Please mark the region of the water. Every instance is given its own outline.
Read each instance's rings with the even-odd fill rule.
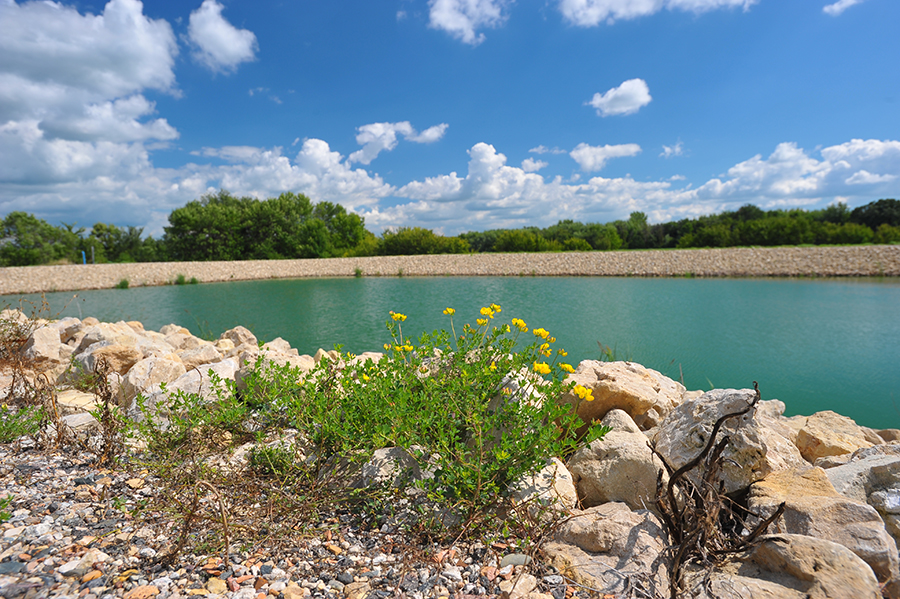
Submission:
[[[631,359],[683,381],[689,389],[748,387],[758,380],[764,399],[779,398],[787,403],[789,415],[831,409],[875,428],[900,428],[900,279],[686,279],[530,277],[485,278],[476,277],[436,278],[429,277],[275,280],[91,291],[47,294],[52,312],[75,317],[95,316],[102,321],[137,320],[153,331],[170,322],[179,324],[202,336],[212,336],[241,323],[265,341],[281,335],[304,354],[341,344],[348,352],[377,351],[390,339],[384,327],[390,309],[409,315],[402,328],[407,335],[449,326],[442,309],[454,306],[456,331],[466,322],[474,323],[479,308],[494,302],[504,307],[496,322],[522,317],[530,327],[546,327],[568,351],[571,363],[600,357],[598,342],[613,348],[620,359]],[[5,296],[8,304],[18,299]]]

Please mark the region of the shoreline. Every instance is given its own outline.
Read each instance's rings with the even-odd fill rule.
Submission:
[[[863,246],[755,247],[703,249],[629,250],[602,252],[445,254],[433,255],[253,261],[134,263],[13,267],[0,268],[0,295],[112,288],[124,278],[134,287],[172,284],[179,275],[205,283],[265,279],[369,276],[634,276],[657,277],[789,277],[800,276],[831,277],[900,276],[900,245]]]

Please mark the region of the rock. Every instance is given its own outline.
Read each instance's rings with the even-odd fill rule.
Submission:
[[[84,372],[89,373],[93,372],[98,362],[101,358],[105,360],[112,371],[125,375],[131,367],[143,358],[143,354],[135,345],[109,344],[102,342],[93,345],[86,351],[76,356],[76,360]]]
[[[549,507],[566,510],[572,509],[577,505],[578,497],[572,474],[558,458],[552,458],[541,470],[532,475],[527,475],[511,486],[510,490],[512,501],[517,505],[528,505],[529,510],[533,517],[537,517]]]
[[[629,587],[624,575],[632,575],[642,578],[652,594],[668,595],[667,567],[665,561],[665,535],[661,523],[654,514],[646,510],[633,512],[623,503],[607,503],[576,514],[560,525],[552,541],[544,545],[544,552],[562,575],[601,593],[620,593]]]
[[[218,362],[222,359],[220,352],[211,344],[204,344],[192,349],[183,350],[178,353],[185,368],[189,370],[202,365]]]
[[[327,358],[333,362],[340,362],[340,355],[337,351],[333,350],[326,351],[322,348],[318,349],[313,358],[316,363],[320,362],[323,358]]]
[[[896,442],[900,441],[900,429],[884,429],[876,431],[876,432],[883,440],[886,443]]]
[[[609,502],[624,502],[632,509],[652,509],[656,491],[656,484],[658,473],[665,470],[663,464],[649,447],[647,438],[628,415],[622,410],[614,409],[607,413],[602,422],[613,429],[603,437],[576,451],[570,460],[569,467],[583,505],[589,507]]]
[[[238,367],[233,359],[225,359],[213,364],[203,365],[185,373],[166,386],[166,392],[157,391],[147,395],[145,404],[147,409],[152,413],[162,410],[164,412],[164,405],[168,403],[167,397],[180,391],[185,393],[199,395],[203,400],[214,401],[217,392],[226,396],[231,393],[227,386],[223,385],[214,388],[209,373],[210,371],[223,380],[233,380]],[[129,415],[139,421],[144,416],[139,412],[136,404],[132,404],[129,410]]]
[[[772,472],[808,465],[794,445],[770,426],[772,419],[766,417],[754,409],[741,416],[731,418],[725,421],[719,432],[720,437],[728,434],[730,441],[723,454],[724,461],[720,471],[727,493],[743,490]],[[675,470],[695,458],[705,447],[716,421],[725,414],[737,412],[747,407],[756,395],[753,390],[716,389],[708,392],[696,399],[686,401],[672,411],[660,425],[654,439],[655,447]]]
[[[55,363],[60,362],[60,348],[62,344],[60,340],[60,335],[58,330],[49,326],[44,326],[36,329],[30,334],[23,348],[23,355],[26,360],[31,360],[38,364]]]
[[[85,319],[82,323],[82,329],[84,334],[75,350],[75,354],[80,354],[86,350],[91,346],[100,343],[107,342],[107,344],[135,345],[137,336],[132,328],[123,322],[115,323],[101,323],[91,326],[87,326],[89,319]]]
[[[59,409],[62,415],[66,415],[91,411],[96,407],[98,401],[96,396],[92,394],[73,389],[58,391],[56,402]]]
[[[272,351],[278,353],[293,355],[297,356],[299,353],[296,349],[292,348],[288,342],[280,337],[277,338],[267,343],[263,344],[262,348],[265,350]]]
[[[269,368],[289,366],[291,368],[298,369],[300,373],[307,373],[315,368],[315,360],[307,355],[298,355],[281,353],[265,349],[260,352],[257,347],[253,347],[240,355],[239,361],[241,365],[235,377],[238,389],[243,392],[247,387],[247,379],[256,368],[259,361],[260,372],[264,375]],[[263,360],[258,359],[261,354]]]
[[[185,366],[181,363],[157,357],[150,357],[137,362],[126,374],[123,381],[123,392],[126,402],[126,407],[130,407],[130,402],[139,394],[148,394],[158,391],[161,383],[172,383],[187,372]]]
[[[249,330],[242,326],[237,326],[222,333],[219,338],[222,339],[227,339],[233,342],[236,347],[245,344],[256,346],[257,344],[257,339]]]
[[[235,345],[233,341],[229,339],[218,339],[214,344],[214,346],[218,351],[224,355],[226,355],[229,351],[234,349]]]
[[[769,528],[770,532],[806,535],[835,542],[846,547],[865,561],[881,581],[893,580],[900,575],[896,542],[890,536],[876,510],[864,502],[858,502],[840,495],[835,489],[824,470],[815,466],[773,473],[751,486],[748,498],[748,509],[762,517],[770,516],[781,503],[785,502],[785,512]]]
[[[165,336],[176,334],[190,335],[190,331],[186,328],[179,325],[173,323],[173,324],[164,325],[164,326],[160,328],[159,333]]]
[[[510,599],[521,599],[533,591],[537,586],[537,579],[533,576],[526,573],[514,576],[509,580],[502,581],[499,586],[502,592],[507,594]]]
[[[652,427],[681,402],[685,390],[683,386],[658,372],[630,362],[616,362],[582,361],[574,372],[566,376],[566,382],[575,382],[592,391],[594,401],[583,401],[570,392],[563,396],[562,400],[574,406],[579,417],[587,424],[602,419],[611,409],[622,409],[645,428]]]
[[[207,583],[206,588],[211,594],[220,595],[225,594],[228,590],[227,583],[218,577],[211,577]]]
[[[799,429],[796,444],[805,460],[811,463],[822,457],[845,454],[883,442],[881,438],[859,426],[851,419],[831,411],[822,411],[808,417],[804,425]]]

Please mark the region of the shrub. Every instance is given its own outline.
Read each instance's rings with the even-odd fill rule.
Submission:
[[[116,289],[128,289],[129,287],[129,280],[122,278],[115,286]]]

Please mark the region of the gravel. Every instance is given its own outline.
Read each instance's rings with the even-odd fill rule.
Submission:
[[[149,263],[15,267],[0,268],[0,294],[31,293],[111,288],[125,278],[131,287],[171,284],[179,275],[202,282],[216,282],[259,279],[322,277],[375,276],[696,276],[711,277],[726,276],[749,277],[774,276],[900,276],[900,245],[883,246],[853,246],[645,250],[641,251],[439,255],[259,261]]]
[[[458,542],[450,546],[414,545],[399,532],[360,528],[346,513],[325,511],[291,547],[231,545],[227,564],[222,555],[182,552],[175,563],[166,567],[159,558],[169,552],[179,535],[179,524],[166,516],[166,485],[146,471],[124,467],[111,470],[94,467],[92,453],[76,451],[41,451],[9,445],[0,446],[0,497],[12,497],[8,520],[0,525],[0,597],[7,599],[175,599],[197,597],[220,599],[419,599],[449,597],[460,599],[501,596],[501,583],[522,578],[538,581],[529,599],[568,599],[591,596],[588,590],[576,587],[552,568],[517,555],[509,539],[486,546],[476,542]],[[150,507],[135,510],[141,503]]]

